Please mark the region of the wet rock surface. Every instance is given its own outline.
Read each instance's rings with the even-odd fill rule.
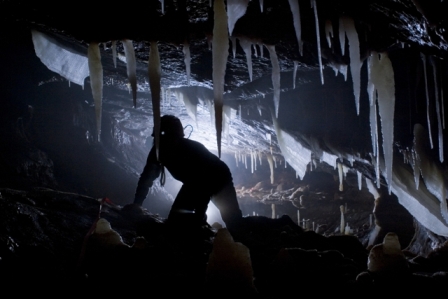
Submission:
[[[223,290],[212,289],[207,283],[206,270],[216,231],[210,227],[189,227],[186,223],[180,226],[171,225],[162,218],[132,204],[122,207],[101,199],[48,189],[36,189],[28,192],[1,188],[0,207],[0,272],[3,290],[14,290],[24,282],[36,288],[18,290],[29,293],[44,292],[53,293],[55,285],[68,287],[79,295],[89,292],[100,294],[158,292],[168,295],[193,295],[203,298],[213,292],[224,295],[235,295],[239,287],[223,286]],[[410,270],[391,277],[367,271],[367,258],[369,252],[357,237],[337,234],[326,236],[299,227],[288,216],[272,219],[261,216],[244,217],[243,225],[234,234],[234,239],[249,247],[256,293],[250,294],[256,298],[282,298],[296,291],[298,286],[303,291],[311,291],[315,294],[344,294],[351,296],[369,290],[374,294],[379,294],[392,285],[401,287],[404,294],[413,294],[407,286],[412,283],[417,283],[428,292],[439,290],[447,283],[448,255],[446,244],[441,243],[426,256],[408,251],[406,260]],[[112,228],[105,235],[94,232],[94,225],[100,217],[107,220]]]

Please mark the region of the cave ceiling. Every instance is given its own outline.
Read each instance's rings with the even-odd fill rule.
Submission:
[[[388,170],[397,181],[391,191],[419,202],[431,202],[423,206],[430,211],[438,210],[436,220],[420,219],[428,227],[435,221],[438,234],[448,235],[445,198],[440,199],[445,193],[446,167],[440,156],[446,156],[446,149],[438,150],[446,135],[444,130],[438,139],[437,111],[443,110],[443,82],[448,78],[446,61],[448,50],[448,2],[440,0],[333,1],[327,0],[299,1],[303,54],[298,43],[290,1],[233,1],[233,3],[248,2],[246,13],[235,22],[230,45],[238,38],[235,57],[229,47],[224,86],[227,117],[222,142],[223,155],[250,156],[275,156],[278,160],[286,159],[301,177],[311,159],[333,163],[336,159],[347,167],[358,171],[374,182],[381,180],[382,185],[392,185],[392,177],[388,178]],[[136,153],[137,159],[127,155],[131,168],[144,161],[153,127],[153,115],[148,75],[148,61],[151,43],[157,42],[160,55],[162,98],[161,113],[179,115],[184,125],[191,125],[191,138],[201,141],[211,150],[216,150],[217,145],[212,113],[206,102],[197,100],[213,98],[212,40],[214,11],[209,1],[140,1],[129,0],[118,5],[103,1],[85,1],[55,6],[51,1],[0,1],[3,24],[41,31],[70,51],[86,57],[88,44],[99,42],[104,76],[103,109],[115,127],[106,133],[119,144],[117,149]],[[368,61],[375,53],[387,53],[392,63],[394,74],[395,96],[393,136],[394,165],[399,173],[387,169],[383,157],[376,159],[369,118],[368,75]],[[421,124],[427,133],[430,124],[435,145],[428,153],[428,164],[434,164],[442,176],[442,188],[432,187],[429,178],[425,195],[403,191],[400,184],[409,177],[413,167],[398,161],[410,155],[415,147],[414,124]],[[344,50],[340,45],[340,21],[341,17],[352,20],[356,29],[360,60],[359,115],[356,108],[351,66],[350,39],[348,35]],[[117,42],[118,62],[115,68],[112,57],[112,41],[132,40],[137,62],[137,106],[133,107],[127,76],[122,43]],[[278,116],[276,111],[272,53],[267,49],[274,45],[280,71]],[[240,41],[251,42],[253,77],[250,81],[246,55]],[[191,54],[191,75],[187,76],[184,50],[186,44]],[[193,112],[179,97],[189,98],[196,110],[196,121],[191,117]],[[422,207],[411,200],[411,213],[415,216]],[[327,24],[332,24],[333,35],[327,40]],[[90,92],[90,78],[86,77],[84,93]],[[320,35],[316,35],[316,11]],[[376,174],[375,168],[382,169],[381,178]],[[427,62],[426,77],[422,56]],[[442,106],[436,106],[436,94]],[[89,127],[91,134],[95,133],[95,127]],[[386,143],[379,132],[380,143]],[[94,105],[90,94],[87,102]],[[340,72],[346,68],[347,78]],[[435,78],[430,65],[437,71]],[[378,119],[386,118],[379,112]],[[321,76],[319,59],[322,65]]]

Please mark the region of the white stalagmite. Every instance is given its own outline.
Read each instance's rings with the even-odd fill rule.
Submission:
[[[91,85],[92,93],[94,99],[96,119],[97,135],[98,141],[100,141],[101,131],[102,107],[102,100],[103,78],[103,70],[101,60],[100,48],[98,43],[93,42],[88,45],[88,61],[90,76]]]
[[[444,160],[443,147],[443,132],[442,121],[440,105],[439,91],[438,87],[437,78],[437,66],[435,62],[433,57],[431,55],[430,60],[431,64],[433,68],[433,72],[435,95],[435,101],[437,117],[438,125],[438,130],[439,152],[439,159],[442,164]]]
[[[381,120],[381,124],[383,140],[383,150],[385,163],[386,173],[385,177],[389,187],[389,194],[391,191],[392,171],[393,159],[394,119],[395,97],[395,92],[394,73],[390,59],[386,53],[376,54],[378,53],[372,53],[369,63],[371,63],[370,68],[370,75],[369,79],[374,86],[377,93],[378,109]],[[377,158],[379,155],[379,149],[378,151]]]
[[[341,17],[340,21],[343,25],[344,31],[347,37],[349,45],[350,69],[352,77],[353,85],[353,91],[355,99],[356,109],[358,116],[359,114],[359,107],[360,85],[361,75],[360,73],[362,65],[361,62],[360,53],[359,40],[358,36],[353,19],[346,17]]]
[[[296,85],[296,77],[298,66],[298,62],[296,61],[294,61],[293,79],[293,89],[295,89]]]
[[[421,54],[421,58],[423,62],[424,75],[425,85],[426,94],[427,114],[427,118],[429,137],[431,148],[432,150],[433,146],[433,143],[431,125],[431,121],[429,111],[430,107],[429,98],[429,94],[427,78],[427,74],[426,57],[422,52]]]
[[[274,163],[273,158],[271,154],[267,154],[267,160],[269,165],[270,173],[270,180],[271,184],[274,184]]]
[[[227,16],[225,8],[224,0],[215,0],[214,5],[214,17],[213,40],[213,84],[214,96],[215,118],[215,124],[217,135],[218,156],[221,157],[221,139],[223,115],[223,105],[224,83],[228,53],[229,43],[227,23]]]
[[[248,39],[244,38],[239,38],[240,44],[246,55],[246,58],[249,75],[250,80],[251,82],[253,77],[252,60],[252,54],[251,43]]]
[[[272,66],[272,81],[274,92],[273,96],[275,111],[275,117],[278,117],[279,106],[280,102],[280,68],[278,58],[275,50],[275,46],[273,45],[265,45],[269,52]]]
[[[298,43],[300,55],[303,55],[303,42],[301,36],[302,35],[301,28],[301,24],[300,9],[298,0],[288,0],[293,17],[293,22],[296,34],[297,41]]]
[[[117,54],[116,45],[116,41],[114,41],[116,40],[112,41],[112,56],[115,69],[117,66],[116,59],[117,61]]]
[[[136,62],[135,53],[133,45],[133,42],[130,40],[123,40],[122,42],[126,58],[127,70],[128,79],[131,86],[133,101],[134,108],[136,107],[137,103],[137,88],[136,67]]]
[[[331,49],[332,42],[331,44],[331,39],[334,37],[333,32],[333,28],[331,20],[327,19],[325,25],[325,31],[328,45]]]
[[[241,18],[246,12],[249,1],[250,0],[227,0],[227,9],[228,23],[229,35],[232,35],[234,27],[239,18]]]
[[[186,68],[187,80],[187,84],[190,85],[191,69],[191,56],[189,44],[186,41],[183,46],[184,61]]]
[[[340,223],[340,233],[343,234],[344,234],[345,228],[345,223],[344,210],[344,206],[342,205],[340,205],[341,220]]]
[[[318,50],[318,58],[320,71],[321,83],[324,84],[323,69],[321,52],[320,33],[319,24],[318,13],[317,9],[316,0],[311,0],[311,4],[312,8],[314,8],[315,23],[316,27],[317,48]]]
[[[148,62],[148,71],[152,102],[153,111],[154,119],[154,141],[156,148],[156,154],[157,158],[159,157],[158,153],[159,145],[160,123],[161,114],[160,109],[160,105],[161,83],[160,85],[161,76],[160,55],[159,57],[158,45],[156,41],[152,41],[150,45],[150,50]]]

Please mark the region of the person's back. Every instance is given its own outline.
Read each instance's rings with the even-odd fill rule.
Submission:
[[[144,201],[153,182],[163,171],[163,167],[166,167],[173,177],[183,183],[171,209],[168,219],[173,221],[186,211],[190,211],[198,223],[206,219],[205,213],[211,198],[220,211],[222,217],[227,226],[238,221],[243,217],[238,204],[231,173],[227,165],[215,155],[198,142],[184,138],[183,128],[179,119],[171,115],[164,115],[161,120],[161,128],[159,152],[159,157],[157,161],[155,145],[151,150],[148,156],[147,163],[140,177],[135,196],[134,203],[140,204]]]

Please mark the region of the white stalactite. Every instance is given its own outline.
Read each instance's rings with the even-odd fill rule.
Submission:
[[[183,46],[184,61],[186,68],[187,80],[187,84],[190,85],[191,69],[191,56],[189,44],[186,41]]]
[[[234,28],[235,25],[239,18],[241,18],[246,12],[249,1],[250,0],[227,0],[227,9],[228,23],[229,35],[232,35]]]
[[[337,163],[338,168],[339,184],[339,191],[343,192],[343,167],[341,163]]]
[[[428,132],[431,148],[432,150],[433,148],[433,142],[432,135],[430,114],[429,113],[430,105],[428,85],[427,74],[426,57],[422,52],[421,54],[421,58],[423,62],[424,75],[425,85],[426,94],[427,114]]]
[[[271,154],[268,154],[267,157],[268,162],[270,171],[270,180],[271,184],[274,184],[274,163],[273,158]]]
[[[360,53],[359,40],[358,36],[353,19],[348,17],[341,17],[340,21],[343,25],[344,31],[347,37],[349,45],[350,69],[352,77],[353,85],[353,91],[355,99],[356,109],[358,116],[359,114],[359,107],[360,85],[361,75],[360,73],[362,65],[361,62]]]
[[[438,126],[438,130],[439,152],[439,159],[442,164],[444,160],[443,147],[444,147],[443,142],[443,136],[442,119],[441,115],[440,102],[438,85],[437,78],[438,78],[437,73],[437,66],[435,62],[433,57],[430,57],[430,61],[433,68],[433,74],[435,94],[435,101],[437,118]]]
[[[377,92],[378,109],[381,120],[381,124],[383,140],[383,150],[385,163],[386,173],[385,177],[389,188],[389,193],[391,192],[392,170],[393,160],[394,120],[395,96],[395,92],[394,73],[391,62],[386,53],[376,54],[378,53],[373,53],[369,60],[370,65],[369,70],[370,70],[369,79]],[[379,157],[379,149],[378,151],[377,157]]]
[[[296,61],[294,61],[293,79],[293,89],[295,89],[296,85],[296,77],[298,66],[298,62]]]
[[[316,0],[311,0],[311,4],[313,9],[314,7],[314,11],[316,30],[317,45],[318,53],[318,58],[320,71],[321,83],[324,84],[323,67],[322,63],[321,48],[320,35],[319,22],[318,13],[317,9]]]
[[[263,0],[259,0],[260,8],[260,9],[263,14],[264,6],[264,1]]]
[[[280,68],[278,58],[275,50],[275,46],[273,45],[266,45],[267,48],[269,52],[272,66],[272,81],[274,92],[273,98],[274,102],[275,112],[275,117],[278,117],[278,114],[280,102]]]
[[[300,55],[303,56],[303,44],[302,37],[301,22],[300,9],[298,0],[288,0],[293,17],[293,22],[296,34],[296,36],[299,48]]]
[[[158,153],[159,145],[160,123],[161,116],[160,105],[161,83],[160,85],[161,76],[161,72],[160,59],[157,42],[152,41],[150,45],[150,50],[148,62],[148,71],[152,102],[153,111],[154,119],[154,140],[156,148],[156,154],[157,158],[159,157]]]
[[[236,56],[236,47],[237,41],[236,37],[232,37],[231,35],[230,39],[232,44],[232,53],[234,59]]]
[[[134,108],[136,108],[137,102],[137,88],[136,67],[136,62],[135,53],[133,45],[133,42],[130,40],[123,40],[122,42],[126,58],[127,70],[128,79],[131,87],[132,92],[133,102]]]
[[[330,49],[332,45],[331,40],[334,37],[333,32],[333,28],[331,20],[326,20],[325,26],[325,30],[327,41],[329,47]]]
[[[217,135],[218,156],[221,157],[221,136],[222,132],[223,110],[224,79],[225,76],[227,59],[228,55],[229,41],[227,23],[227,16],[225,8],[224,0],[215,0],[214,7],[214,17],[213,40],[213,84],[214,96],[215,118],[215,124]]]
[[[362,188],[362,173],[361,173],[358,171],[357,171],[358,185],[359,190],[363,189]]]
[[[92,93],[94,99],[96,119],[97,134],[98,142],[100,142],[101,131],[102,111],[102,100],[103,78],[103,70],[101,60],[100,48],[98,43],[93,42],[88,45],[88,62],[89,68]]]
[[[245,53],[246,54],[246,58],[249,75],[250,80],[251,82],[253,77],[252,60],[252,54],[251,43],[248,39],[244,38],[239,38],[240,44],[240,45]]]
[[[116,45],[116,41],[114,41],[116,40],[112,41],[112,56],[115,69],[117,66],[117,54]]]

